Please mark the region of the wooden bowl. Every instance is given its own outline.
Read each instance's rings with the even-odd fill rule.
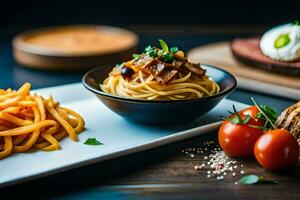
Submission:
[[[24,32],[16,36],[13,40],[13,54],[16,62],[26,67],[43,69],[60,70],[80,70],[102,65],[110,65],[130,59],[136,50],[138,42],[138,36],[134,33],[124,29],[109,26],[91,25],[72,25],[68,26],[63,26],[37,29]]]

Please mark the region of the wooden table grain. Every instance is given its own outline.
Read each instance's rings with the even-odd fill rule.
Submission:
[[[279,200],[284,199],[295,200],[300,198],[300,168],[299,161],[297,166],[287,170],[279,172],[271,172],[266,170],[258,165],[254,158],[237,160],[236,177],[230,173],[221,180],[217,180],[216,177],[207,178],[207,172],[209,168],[205,167],[200,170],[195,170],[194,166],[204,161],[204,155],[196,154],[193,158],[181,151],[184,149],[202,147],[205,141],[215,141],[217,136],[215,131],[204,136],[169,145],[163,147],[105,162],[92,165],[67,172],[54,176],[44,178],[9,188],[2,192],[3,197],[8,196],[13,199],[17,199],[24,195],[28,198],[30,197],[34,199],[39,197],[55,199],[166,199],[241,199],[245,200],[260,199],[266,199]],[[277,184],[265,184],[247,185],[235,184],[242,175],[239,170],[245,171],[245,174],[255,174],[264,176],[267,179],[269,179],[280,182]],[[212,144],[210,148],[216,148]]]

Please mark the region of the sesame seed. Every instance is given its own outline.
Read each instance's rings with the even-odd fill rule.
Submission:
[[[198,165],[195,165],[194,168],[196,170],[200,170],[202,168]]]
[[[200,154],[203,160],[197,165],[194,166],[194,169],[197,170],[203,169],[207,169],[206,174],[206,178],[211,178],[212,177],[218,179],[216,180],[221,180],[228,175],[229,171],[233,178],[234,177],[239,173],[244,175],[245,171],[241,169],[244,165],[240,163],[236,160],[234,160],[226,155],[217,144],[212,145],[215,142],[208,141],[204,142],[202,147],[197,147],[187,148],[181,151],[186,154],[188,154],[186,155],[193,158],[198,156],[196,154]]]

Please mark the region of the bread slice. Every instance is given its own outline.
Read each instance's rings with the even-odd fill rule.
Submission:
[[[276,122],[275,121],[275,126],[280,129],[285,129],[289,131],[297,140],[300,147],[300,100],[299,102],[291,106],[284,110],[278,118]]]

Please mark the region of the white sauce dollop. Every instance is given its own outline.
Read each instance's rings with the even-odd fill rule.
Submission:
[[[300,25],[287,24],[285,25],[278,26],[274,28],[273,28],[265,33],[261,39],[260,43],[260,47],[264,55],[265,55],[273,59],[283,61],[293,61],[299,59],[300,59]],[[275,45],[275,41],[281,34],[289,34],[290,40],[290,42],[286,45],[280,48],[277,48],[273,45]]]

